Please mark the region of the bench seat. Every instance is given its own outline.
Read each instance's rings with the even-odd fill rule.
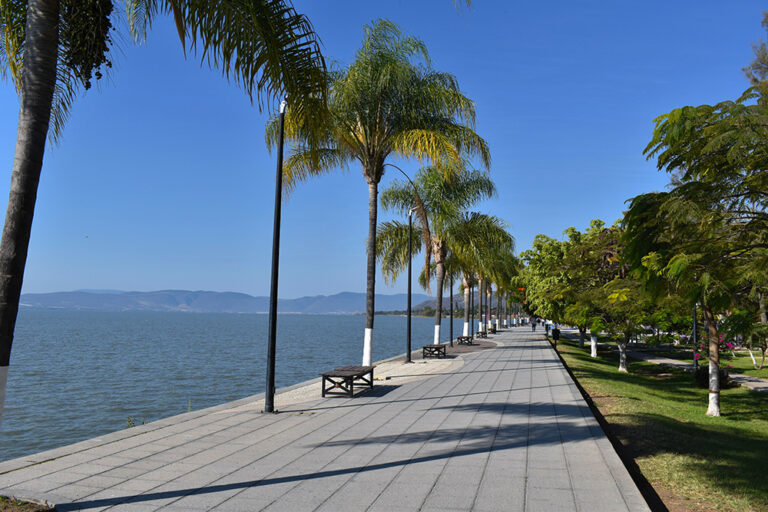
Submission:
[[[445,344],[433,344],[429,345],[422,346],[422,358],[431,357],[443,358],[447,355],[446,351],[447,345]]]
[[[350,397],[354,396],[354,383],[357,381],[370,388],[373,388],[373,378],[374,366],[346,366],[337,368],[331,371],[322,373],[322,397],[334,389],[338,389],[340,393]]]
[[[468,345],[472,345],[472,337],[470,336],[460,336],[458,337],[457,338],[457,342],[459,345],[463,344]]]

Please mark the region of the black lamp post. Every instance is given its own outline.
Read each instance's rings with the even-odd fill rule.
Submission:
[[[412,363],[411,354],[411,321],[412,313],[411,309],[412,299],[412,215],[416,208],[411,208],[408,215],[409,225],[408,252],[408,269],[407,292],[407,339],[406,356],[405,363]]]
[[[275,382],[276,327],[279,257],[280,232],[281,214],[283,151],[284,135],[284,119],[288,101],[284,100],[280,104],[279,117],[279,133],[277,159],[275,199],[274,221],[273,228],[273,244],[271,278],[269,320],[266,391],[264,412],[271,413],[277,412],[274,408]]]
[[[450,346],[453,347],[453,338],[454,340],[453,332],[454,314],[453,307],[454,309],[453,298],[453,288],[454,284],[453,281],[453,277],[451,274],[450,279],[450,321],[449,328]]]

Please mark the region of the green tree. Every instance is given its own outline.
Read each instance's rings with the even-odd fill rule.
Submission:
[[[564,291],[564,284],[567,277],[561,265],[565,255],[565,243],[539,233],[534,239],[532,249],[522,252],[521,257],[525,264],[525,266],[521,273],[522,281],[525,288],[527,304],[531,312],[544,318],[548,318],[560,322],[564,320],[563,314],[566,306]]]
[[[732,294],[737,278],[735,261],[729,255],[736,242],[725,223],[715,221],[706,207],[679,194],[680,190],[676,189],[670,192],[646,194],[633,198],[625,218],[627,248],[626,257],[648,287],[657,287],[660,281],[666,281],[691,303],[699,302],[704,315],[709,348],[709,381],[710,397],[707,415],[720,416],[719,343],[718,315],[726,312],[732,304]]]
[[[0,245],[0,420],[5,393],[5,387],[39,181],[47,137],[59,135],[73,101],[80,89],[90,87],[92,79],[100,78],[105,67],[111,66],[109,52],[112,42],[113,0],[0,0],[0,75],[11,78],[21,98],[9,199]],[[314,102],[325,95],[324,64],[316,37],[308,21],[283,0],[198,2],[189,0],[128,0],[126,7],[131,33],[139,40],[159,13],[172,11],[183,47],[200,52],[210,63],[243,88],[253,98],[271,98],[286,93],[290,95],[299,112],[307,114],[303,100]]]
[[[713,105],[688,106],[676,109],[657,118],[653,136],[645,151],[648,158],[657,158],[657,168],[673,175],[669,192],[642,195],[634,198],[625,218],[628,240],[627,248],[634,267],[642,272],[646,284],[667,280],[692,302],[701,302],[709,339],[710,400],[707,415],[719,416],[719,331],[718,314],[744,309],[753,311],[751,324],[762,323],[757,329],[749,328],[758,338],[767,330],[765,269],[768,262],[768,137],[768,108],[765,42],[754,45],[755,59],[745,71],[753,86],[735,101],[726,101]],[[764,15],[763,23],[768,29],[768,16]],[[731,326],[743,323],[733,320]],[[743,308],[751,300],[752,307]]]
[[[640,281],[634,279],[617,277],[602,287],[602,297],[596,322],[593,318],[593,325],[599,323],[616,342],[619,353],[619,372],[628,372],[626,349],[632,338],[644,331],[642,325],[647,322],[652,306],[647,297],[642,292]]]
[[[368,185],[369,205],[369,226],[367,244],[366,315],[363,351],[363,365],[371,364],[372,357],[376,264],[378,187],[388,161],[394,157],[428,160],[444,169],[462,164],[464,156],[478,156],[487,168],[490,164],[490,155],[486,142],[474,132],[475,111],[473,102],[461,93],[457,81],[452,75],[432,70],[429,66],[429,56],[424,43],[417,38],[403,35],[395,24],[381,19],[366,28],[362,46],[357,52],[354,60],[346,69],[330,73],[330,87],[324,124],[316,130],[311,129],[289,111],[285,122],[287,139],[294,143],[293,153],[285,162],[284,170],[286,185],[289,189],[299,181],[344,167],[356,160]],[[277,139],[277,122],[273,120],[267,130],[267,143],[274,145]]]

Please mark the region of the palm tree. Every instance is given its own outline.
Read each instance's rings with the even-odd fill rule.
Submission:
[[[424,247],[428,248],[425,254],[425,275],[432,274],[431,259],[434,259],[434,274],[436,282],[436,297],[434,343],[440,344],[443,286],[446,275],[446,261],[450,247],[472,243],[471,234],[464,229],[463,212],[480,200],[493,197],[496,191],[495,186],[487,173],[479,171],[454,171],[454,175],[448,180],[436,167],[425,167],[418,172],[413,182],[403,182],[396,180],[382,193],[381,202],[385,209],[407,214],[411,207],[416,208],[422,223],[426,218],[428,225],[425,229],[421,229]],[[390,247],[390,240],[386,240],[382,245],[380,255],[386,254],[386,248]],[[390,236],[389,227],[379,230],[383,239]]]
[[[285,121],[285,137],[294,143],[292,155],[284,162],[285,187],[290,190],[297,182],[347,166],[350,162],[358,161],[368,186],[369,216],[367,248],[366,315],[363,352],[363,365],[370,365],[372,356],[375,288],[378,187],[389,159],[394,157],[430,160],[446,169],[462,162],[463,156],[478,156],[487,168],[491,163],[487,143],[474,132],[475,111],[473,102],[462,94],[454,76],[431,70],[426,46],[417,38],[402,35],[398,27],[389,21],[380,20],[364,29],[365,34],[362,45],[348,68],[330,73],[326,121],[320,129],[314,130],[289,112]],[[269,123],[266,142],[272,147],[277,143],[277,118]]]
[[[0,420],[2,416],[2,406],[39,181],[47,137],[57,138],[74,99],[81,88],[89,88],[93,77],[100,78],[103,68],[110,67],[109,52],[112,41],[112,0],[29,0],[23,2],[0,0],[0,77],[10,76],[21,97],[9,201],[0,243]],[[259,101],[288,93],[299,114],[309,112],[304,102],[324,97],[325,68],[317,39],[308,21],[294,10],[287,0],[195,2],[188,0],[128,0],[126,8],[130,28],[134,38],[141,39],[158,13],[172,12],[183,46],[196,52],[198,44],[203,58],[243,88],[252,100],[257,97]]]
[[[495,253],[489,260],[489,297],[492,289],[492,284],[495,284],[497,289],[497,325],[502,317],[502,303],[506,304],[506,300],[501,300],[510,292],[512,279],[517,273],[518,263],[513,251],[508,249],[508,247],[494,247]],[[489,300],[489,307],[492,307],[492,300]]]

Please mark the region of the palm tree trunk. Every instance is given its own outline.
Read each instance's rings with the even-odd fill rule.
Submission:
[[[433,344],[440,344],[440,334],[442,315],[442,303],[443,285],[445,274],[445,264],[441,261],[436,261],[436,303],[435,322],[434,339]]]
[[[484,322],[483,311],[484,286],[484,281],[481,277],[478,280],[478,326],[478,332],[483,332],[483,326]]]
[[[716,320],[713,311],[706,303],[702,307],[706,319],[709,342],[709,399],[708,408],[706,414],[709,416],[720,416],[720,402],[719,355],[719,338]]]
[[[475,309],[474,298],[475,294],[474,289],[474,284],[472,284],[470,288],[470,309],[471,313],[470,324],[470,331],[469,335],[471,336],[475,335],[472,332],[474,326],[474,319]]]
[[[364,335],[364,342],[362,366],[370,366],[372,362],[373,330],[374,324],[375,298],[376,256],[377,199],[378,191],[378,181],[372,179],[368,179],[369,197],[369,230],[367,242],[367,267],[366,290],[366,321]]]
[[[0,243],[0,422],[2,418],[10,357],[30,237],[39,180],[42,167],[56,80],[56,69],[58,49],[59,0],[30,0],[28,6],[22,76],[23,88],[18,121],[17,136],[8,205]]]
[[[504,301],[503,303],[504,298],[504,294],[497,289],[497,328],[502,327],[506,327],[506,318],[505,311],[506,305]]]
[[[488,323],[487,321],[488,328],[494,324],[493,311],[493,289],[491,284],[489,282],[488,293]],[[498,302],[497,304],[497,311],[498,309]]]
[[[467,280],[465,276],[463,279],[464,295],[464,321],[463,336],[471,336],[470,327],[470,297],[471,289]]]

